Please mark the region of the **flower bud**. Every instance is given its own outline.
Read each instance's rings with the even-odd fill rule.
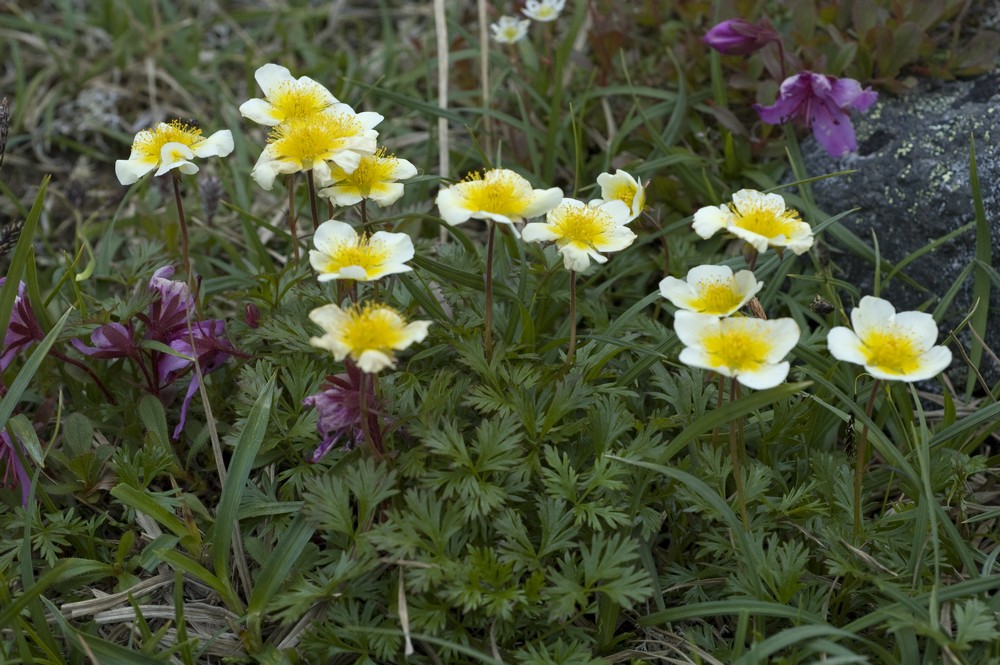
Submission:
[[[709,30],[702,40],[709,46],[725,55],[748,55],[758,50],[771,41],[781,41],[778,33],[770,26],[754,23],[741,19],[729,19],[718,24]]]

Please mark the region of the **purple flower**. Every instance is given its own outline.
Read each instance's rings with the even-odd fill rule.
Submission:
[[[22,447],[19,455],[15,449],[14,444],[6,430],[0,430],[0,461],[4,468],[0,487],[21,487],[22,506],[27,506],[30,490],[30,478],[20,459],[20,455],[25,455]]]
[[[175,271],[174,267],[167,265],[155,271],[149,283],[150,290],[158,293],[159,297],[151,306],[149,316],[141,316],[147,327],[146,337],[169,345],[171,341],[187,330],[187,320],[189,313],[194,311],[194,299],[187,285],[183,282],[169,279]]]
[[[168,345],[175,351],[185,357],[164,354],[157,367],[157,374],[161,385],[167,385],[177,380],[194,363],[188,358],[195,358],[203,376],[219,369],[236,350],[225,336],[225,322],[221,320],[208,320],[192,324],[190,332],[186,328]],[[173,433],[173,438],[178,439],[185,425],[187,412],[190,402],[200,385],[198,373],[193,371],[182,405],[180,419]]]
[[[20,281],[10,318],[9,326],[3,340],[2,356],[0,354],[0,372],[6,370],[16,355],[34,342],[43,340],[45,335],[36,318],[25,294],[25,284]],[[0,288],[6,282],[6,277],[0,277]]]
[[[741,19],[730,19],[721,22],[709,30],[702,39],[707,45],[725,55],[747,55],[756,51],[771,42],[780,42],[780,36],[771,26],[754,23]]]
[[[328,376],[322,392],[306,397],[303,401],[303,405],[316,408],[318,415],[317,430],[323,438],[309,461],[316,463],[343,439],[342,450],[348,450],[363,443],[365,438],[360,407],[362,373],[353,362],[348,361],[346,365],[347,373]],[[372,407],[369,413],[370,432],[375,436],[379,436],[376,402],[373,383],[368,382],[368,404]]]
[[[137,357],[139,348],[134,344],[133,333],[133,327],[131,322],[126,325],[113,322],[101,326],[93,330],[91,334],[91,341],[94,346],[88,346],[78,339],[72,339],[71,344],[82,354],[102,359],[111,359],[127,357]]]
[[[753,105],[763,121],[772,124],[783,124],[789,121],[795,121],[811,128],[815,138],[831,156],[838,157],[857,148],[854,129],[847,111],[852,108],[859,111],[866,111],[877,99],[877,93],[869,88],[862,89],[858,81],[847,78],[837,78],[807,71],[803,71],[786,79],[781,85],[778,100],[771,106]]]

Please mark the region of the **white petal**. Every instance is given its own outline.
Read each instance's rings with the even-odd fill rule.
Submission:
[[[411,237],[404,233],[396,233],[379,231],[372,235],[371,241],[375,243],[379,242],[383,244],[389,252],[389,262],[394,263],[404,263],[412,259],[415,254],[414,246]]]
[[[676,307],[684,309],[689,309],[691,300],[697,296],[689,283],[671,276],[669,276],[660,281],[659,288],[661,295],[672,303]]]
[[[362,371],[371,374],[379,373],[382,369],[394,367],[394,360],[388,355],[381,351],[375,350],[365,350],[357,359],[357,365]]]
[[[234,148],[234,143],[231,130],[219,130],[207,138],[193,146],[192,150],[194,155],[201,158],[215,156],[224,157],[230,154]]]
[[[865,365],[866,358],[861,341],[855,333],[846,327],[839,326],[830,330],[827,336],[827,346],[830,353],[835,359],[860,365]]]
[[[728,266],[724,266],[707,264],[703,264],[690,269],[687,274],[686,279],[687,283],[696,288],[699,285],[706,282],[711,283],[727,281],[733,277],[733,272]]]
[[[437,195],[434,203],[438,207],[441,218],[448,224],[452,226],[466,222],[471,218],[472,213],[466,208],[461,205],[463,198],[453,187],[444,188],[440,190]]]
[[[686,347],[678,354],[678,360],[687,366],[711,370],[728,377],[733,375],[731,370],[727,367],[713,365],[710,357],[703,349],[695,347]]]
[[[414,343],[418,343],[422,341],[426,338],[431,321],[413,321],[405,326],[402,331],[402,339],[400,345],[395,348],[403,349]]]
[[[784,382],[787,377],[790,367],[790,363],[785,362],[774,364],[762,365],[759,369],[751,371],[742,371],[737,373],[736,378],[739,383],[749,388],[758,390],[762,390],[774,387]]]
[[[678,338],[685,346],[701,348],[703,344],[702,341],[707,334],[718,334],[720,327],[720,319],[715,316],[680,310],[675,313],[674,320],[674,331]]]
[[[801,337],[801,330],[793,318],[780,318],[766,321],[766,326],[768,341],[770,345],[770,349],[764,360],[768,363],[773,363],[785,357],[798,343]]]
[[[384,116],[376,112],[367,112],[356,113],[356,117],[360,122],[364,130],[370,130],[379,124],[384,120]],[[373,152],[376,148],[372,148]]]
[[[741,270],[734,275],[737,287],[739,293],[744,294],[747,301],[758,293],[762,289],[764,285],[763,281],[758,282],[755,277],[754,273],[748,270]]]
[[[395,157],[396,161],[395,167],[391,174],[391,179],[398,180],[405,180],[414,177],[418,174],[417,168],[408,160]]]
[[[551,225],[544,223],[530,223],[525,226],[521,232],[522,239],[527,242],[536,242],[555,241],[559,237],[553,231]]]
[[[349,314],[335,304],[331,303],[314,309],[309,312],[309,319],[318,325],[325,331],[337,330],[343,326],[345,322],[350,320]]]
[[[769,238],[764,236],[737,226],[731,226],[727,228],[729,232],[748,243],[759,253],[763,253],[767,251],[770,243]]]
[[[383,208],[389,207],[399,199],[404,194],[404,185],[400,183],[377,183],[372,188],[370,192],[369,198]]]
[[[934,346],[925,353],[922,357],[922,362],[923,366],[920,371],[918,376],[912,377],[912,381],[930,379],[946,369],[952,363],[952,353],[946,346]]]
[[[277,87],[283,83],[295,80],[287,68],[273,63],[269,63],[262,66],[255,71],[254,77],[267,98]]]
[[[863,340],[867,338],[869,331],[881,329],[895,317],[895,308],[886,300],[872,296],[864,296],[856,307],[851,311],[851,319],[855,333]]]
[[[357,245],[358,241],[358,234],[351,225],[337,220],[328,220],[318,226],[313,237],[313,245],[320,252],[329,255],[339,246],[344,244]]]
[[[367,281],[369,278],[367,271],[363,267],[357,266],[342,266],[337,273],[337,277],[341,279],[347,279],[359,281]]]
[[[115,172],[117,177],[122,185],[129,185],[134,183],[140,178],[156,168],[157,164],[157,159],[131,159],[127,160],[117,160],[115,164]]]
[[[345,173],[350,174],[354,172],[360,163],[361,158],[361,154],[351,149],[339,150],[328,158],[342,169]],[[314,170],[319,164],[323,164],[324,169],[328,172],[326,177],[329,177],[329,168],[321,161],[314,165]]]
[[[532,200],[523,212],[523,217],[527,219],[539,216],[546,213],[558,205],[563,201],[563,191],[557,187],[553,187],[545,190],[538,189],[533,191]]]
[[[564,267],[568,270],[579,272],[586,270],[590,264],[590,253],[586,250],[580,249],[572,245],[567,244],[559,247],[558,250],[563,257],[564,261]]]
[[[732,214],[726,207],[708,206],[700,209],[696,212],[693,219],[692,228],[699,236],[705,239],[712,237],[718,231],[727,227]]]
[[[931,348],[937,340],[938,334],[937,324],[929,313],[916,311],[897,312],[894,321],[899,328],[907,331],[909,336],[915,341],[921,350],[925,350]]]
[[[597,247],[600,251],[607,252],[615,252],[626,248],[632,244],[637,236],[627,226],[622,226],[613,230],[604,243]],[[628,208],[623,205],[626,211]]]
[[[239,110],[242,115],[252,121],[265,126],[275,126],[281,123],[274,115],[274,110],[272,105],[263,99],[253,98],[240,105]]]

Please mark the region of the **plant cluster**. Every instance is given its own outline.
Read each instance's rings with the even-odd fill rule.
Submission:
[[[960,24],[955,2],[915,3],[682,2],[668,11],[649,4],[631,9],[635,44],[612,47],[624,11],[597,1],[530,0],[496,22],[485,41],[490,15],[433,16],[458,37],[436,57],[456,87],[434,107],[397,57],[420,60],[389,33],[362,57],[325,66],[296,31],[317,21],[307,9],[271,27],[288,40],[273,55],[310,73],[302,76],[232,45],[247,84],[192,121],[137,110],[150,127],[131,134],[129,157],[100,164],[126,192],[118,208],[79,224],[72,252],[57,253],[41,232],[56,181],[42,180],[30,208],[2,230],[0,374],[0,662],[506,663],[587,665],[606,662],[759,663],[1000,663],[996,475],[990,440],[1000,421],[1000,387],[982,386],[983,407],[974,411],[946,377],[950,366],[978,369],[954,330],[942,338],[931,313],[904,311],[840,278],[826,242],[849,237],[840,220],[813,205],[794,124],[836,156],[858,149],[849,113],[869,110],[882,90],[903,90],[904,68],[926,63],[960,72],[963,63],[936,47],[946,20]],[[691,81],[652,87],[643,82],[658,29],[692,52]],[[886,51],[884,32],[917,30],[924,36],[919,53]],[[379,58],[385,81],[355,83],[370,58]],[[0,104],[0,167],[12,117]],[[93,8],[87,17],[123,34],[117,21]],[[758,118],[753,152],[739,119]],[[802,15],[827,31],[806,40]],[[383,5],[382,29],[404,25]],[[480,56],[484,81],[467,68]],[[763,125],[789,125],[780,138]]]

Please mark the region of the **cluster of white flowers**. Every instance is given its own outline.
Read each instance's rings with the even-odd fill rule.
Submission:
[[[515,16],[504,15],[498,21],[490,26],[495,42],[506,44],[512,44],[520,41],[526,36],[531,20],[539,22],[552,22],[558,19],[565,6],[566,0],[527,0],[526,5],[522,12],[528,19],[522,19]]]

